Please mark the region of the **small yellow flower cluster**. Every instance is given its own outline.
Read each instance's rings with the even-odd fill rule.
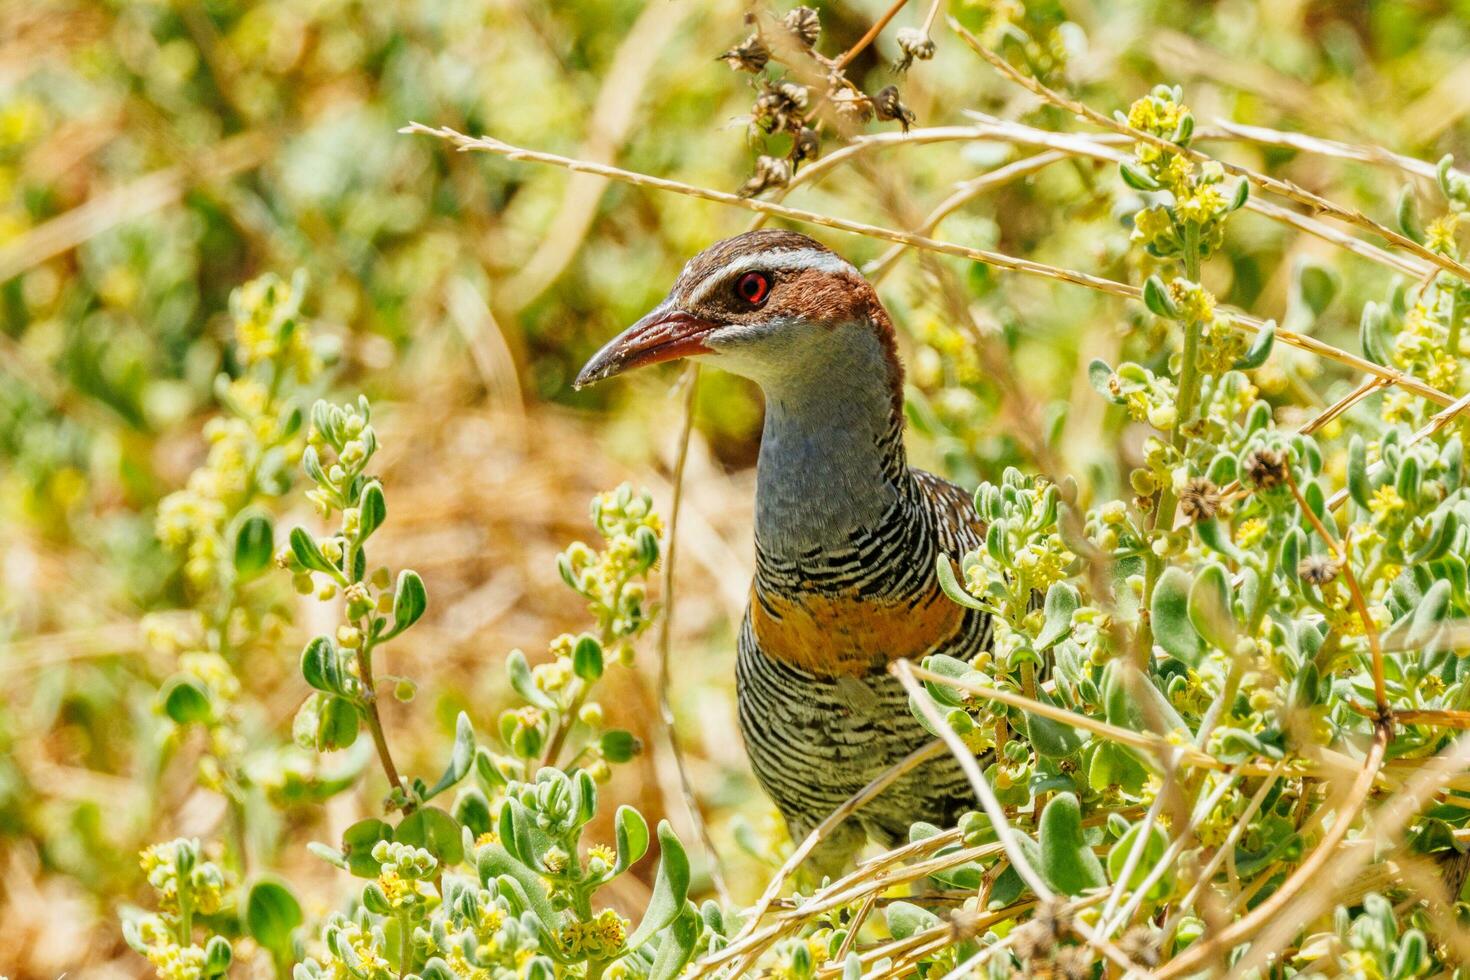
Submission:
[[[1147,247],[1152,254],[1162,257],[1176,255],[1190,246],[1207,255],[1223,242],[1223,220],[1240,202],[1228,200],[1222,190],[1224,172],[1220,163],[1211,160],[1197,167],[1186,155],[1149,142],[1138,141],[1133,152],[1136,163],[1123,165],[1125,180],[1139,189],[1166,191],[1172,196],[1172,204],[1148,206],[1135,214],[1132,240]],[[1159,85],[1131,105],[1126,119],[1130,127],[1186,147],[1193,130],[1193,116],[1181,101],[1182,91]]]
[[[1160,377],[1138,364],[1124,363],[1108,380],[1108,389],[1115,399],[1121,399],[1131,418],[1137,421],[1145,421],[1162,431],[1172,430],[1177,421],[1175,382],[1166,377]]]
[[[563,952],[568,956],[579,959],[608,959],[619,951],[626,940],[629,922],[611,909],[604,909],[587,921],[572,921],[559,933],[557,940]]]
[[[575,541],[557,560],[565,582],[590,601],[589,606],[597,620],[601,634],[614,645],[614,654],[622,661],[631,662],[632,648],[628,641],[643,631],[652,620],[645,606],[646,590],[642,580],[658,561],[664,524],[652,507],[652,497],[646,490],[636,495],[626,483],[613,491],[599,495],[592,503],[592,522],[606,543],[601,552]]]
[[[140,853],[140,865],[151,887],[158,893],[160,910],[172,916],[180,911],[181,888],[192,910],[208,914],[218,911],[229,883],[225,874],[216,863],[201,860],[201,847],[198,839],[179,839],[149,846]],[[179,873],[181,865],[186,871],[184,881],[180,881]]]
[[[193,944],[181,945],[158,916],[148,915],[141,918],[138,923],[139,934],[144,946],[144,955],[153,967],[159,980],[201,980],[205,975],[207,956],[205,949]]]

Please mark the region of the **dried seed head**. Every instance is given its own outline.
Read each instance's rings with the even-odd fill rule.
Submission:
[[[973,939],[978,933],[979,914],[973,910],[960,908],[952,911],[949,918],[954,942],[963,942]]]
[[[894,71],[900,73],[907,71],[915,60],[931,60],[936,52],[935,44],[924,31],[915,28],[904,28],[897,33],[897,41],[902,55],[894,64]]]
[[[1059,948],[1053,956],[1054,975],[1062,980],[1088,980],[1092,977],[1093,955],[1091,947],[1078,945]]]
[[[1179,495],[1179,505],[1181,510],[1188,519],[1196,523],[1213,518],[1218,511],[1222,500],[1219,489],[1212,481],[1203,477],[1195,477],[1186,482]]]
[[[1341,563],[1331,558],[1321,555],[1309,555],[1300,561],[1297,568],[1297,572],[1300,578],[1310,584],[1320,586],[1330,583],[1337,578],[1341,571]]]
[[[847,88],[834,88],[834,90],[829,97],[839,117],[849,124],[863,124],[871,118],[873,111],[873,104],[866,96]]]
[[[1160,957],[1157,940],[1152,930],[1147,925],[1139,925],[1128,929],[1118,941],[1118,948],[1133,962],[1143,966],[1152,968],[1159,963]]]
[[[1285,483],[1287,476],[1285,455],[1279,450],[1260,448],[1249,453],[1243,462],[1244,474],[1253,485],[1260,489],[1270,489]]]
[[[874,109],[879,119],[898,121],[905,133],[915,119],[915,115],[901,100],[897,86],[889,85],[876,94],[872,99]]]
[[[802,114],[808,103],[808,94],[805,87],[791,82],[783,82],[776,86],[766,86],[757,98],[752,111],[752,120],[755,125],[769,133],[788,130],[799,131],[802,123]]]
[[[770,60],[770,52],[758,34],[753,33],[737,46],[721,54],[718,60],[723,60],[734,70],[740,70],[756,73],[760,72]]]
[[[1027,964],[1039,956],[1048,953],[1050,947],[1044,944],[1046,937],[1043,930],[1039,928],[1033,923],[1029,923],[1020,927],[1013,933],[1014,937],[1011,942],[1011,950],[1022,964]]]
[[[816,9],[803,6],[792,9],[783,19],[783,24],[805,47],[810,48],[814,46],[820,34],[820,19]]]
[[[791,176],[791,168],[789,162],[783,158],[762,155],[758,159],[755,171],[749,180],[741,187],[739,192],[742,197],[753,197],[772,187],[784,187],[789,183]]]
[[[795,161],[799,162],[818,159],[821,151],[820,139],[816,131],[810,127],[803,127],[796,136],[793,157]]]
[[[1071,928],[1072,917],[1063,900],[1054,897],[1040,903],[1037,907],[1032,919],[1032,925],[1039,931],[1043,946],[1049,948]]]

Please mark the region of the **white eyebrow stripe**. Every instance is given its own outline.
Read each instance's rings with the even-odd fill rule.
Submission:
[[[688,302],[693,306],[702,303],[713,290],[727,283],[732,276],[751,269],[791,271],[796,270],[815,270],[836,274],[861,275],[853,265],[830,251],[808,248],[750,253],[733,259],[706,278],[689,298]]]

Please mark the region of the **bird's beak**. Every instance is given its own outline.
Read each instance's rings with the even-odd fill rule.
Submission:
[[[703,342],[718,325],[678,309],[666,303],[659,306],[609,342],[588,361],[574,381],[574,388],[580,388],[635,368],[712,351]]]

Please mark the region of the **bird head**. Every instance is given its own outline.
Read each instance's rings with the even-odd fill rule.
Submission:
[[[603,347],[581,370],[574,384],[581,387],[645,365],[692,357],[754,380],[766,389],[778,388],[793,378],[820,379],[824,366],[836,366],[835,354],[860,351],[886,371],[885,383],[897,386],[901,380],[890,323],[873,289],[854,266],[817,241],[792,231],[769,229],[746,233],[717,243],[690,259],[663,302]],[[839,370],[847,371],[854,358],[845,357]]]

